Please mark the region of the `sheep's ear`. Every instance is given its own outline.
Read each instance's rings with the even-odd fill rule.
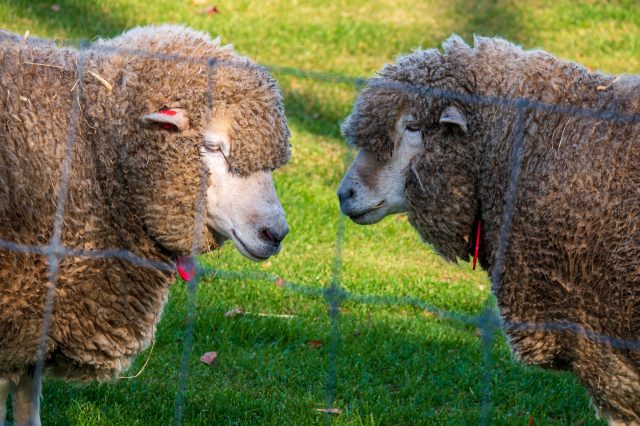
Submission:
[[[189,128],[189,118],[186,110],[179,108],[163,108],[155,112],[143,116],[142,121],[147,124],[157,124],[168,130],[174,130],[183,131]]]
[[[459,126],[462,131],[466,133],[467,131],[467,122],[466,118],[464,114],[460,109],[455,106],[451,105],[446,108],[442,113],[439,122],[444,123],[453,124]]]

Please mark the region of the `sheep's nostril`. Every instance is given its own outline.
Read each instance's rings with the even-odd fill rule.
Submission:
[[[349,188],[342,189],[338,191],[338,196],[340,203],[342,203],[351,198],[355,195],[355,192],[353,188],[349,187]]]
[[[260,238],[266,241],[273,242],[274,239],[272,235],[268,229],[267,228],[263,228],[263,229],[259,231],[259,234]]]
[[[268,242],[276,246],[282,241],[286,233],[282,234],[268,228],[264,228],[259,231],[259,237],[263,240]]]

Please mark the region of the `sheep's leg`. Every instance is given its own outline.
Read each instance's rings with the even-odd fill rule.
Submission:
[[[5,424],[7,408],[7,401],[9,390],[10,385],[8,379],[4,378],[0,378],[0,426],[4,426]]]
[[[14,421],[15,426],[40,426],[39,399],[39,395],[34,397],[33,393],[34,385],[40,387],[40,383],[35,384],[32,374],[26,373],[21,375],[17,384],[13,385],[11,390],[12,394]]]
[[[636,354],[629,351],[622,351],[584,336],[580,336],[573,345],[574,358],[571,365],[572,370],[576,373],[582,383],[587,387],[592,398],[592,404],[596,410],[597,416],[605,418],[610,426],[640,426],[640,409],[638,405],[638,395],[640,395],[640,372],[634,364]]]

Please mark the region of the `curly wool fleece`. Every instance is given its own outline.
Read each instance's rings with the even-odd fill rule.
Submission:
[[[114,52],[106,69],[107,76],[117,83],[116,92],[110,105],[118,110],[114,114],[116,119],[137,119],[136,113],[157,110],[164,106],[183,108],[189,111],[191,128],[201,129],[213,118],[223,118],[231,123],[229,137],[232,142],[229,160],[232,171],[244,175],[263,170],[273,170],[286,164],[290,156],[289,131],[277,82],[261,67],[233,52],[231,46],[220,46],[218,39],[212,41],[206,34],[173,26],[137,28],[111,40],[99,41],[92,46],[97,52]],[[135,106],[129,103],[135,94],[144,95],[144,104]],[[204,115],[206,105],[210,112],[210,117]]]
[[[74,137],[61,239],[66,247],[81,250],[120,248],[152,261],[171,262],[178,256],[192,253],[195,234],[203,251],[213,242],[205,225],[195,230],[204,170],[201,154],[205,126],[209,121],[230,120],[231,154],[229,160],[233,171],[243,175],[284,165],[289,157],[289,133],[277,85],[266,71],[205,35],[182,27],[164,26],[133,29],[112,40],[99,40],[80,52],[0,31],[0,217],[0,239],[27,245],[43,245],[52,241],[52,231],[68,137]],[[110,378],[128,367],[133,356],[149,345],[175,274],[111,258],[65,257],[59,264],[54,309],[46,344],[47,369],[61,377],[85,380]],[[35,363],[43,316],[49,262],[45,255],[0,251],[0,377],[17,377]],[[143,123],[142,117],[168,106],[187,110],[191,126],[182,133]],[[211,58],[215,66],[208,71]]]
[[[414,172],[408,171],[406,192],[410,221],[424,239],[448,260],[468,259],[475,242],[474,223],[482,221],[480,263],[491,272],[494,268],[517,130],[515,108],[492,105],[468,104],[425,95],[424,87],[464,94],[535,101],[567,107],[612,111],[636,119],[624,123],[583,116],[528,110],[524,114],[524,148],[513,219],[500,289],[494,289],[510,342],[517,356],[527,363],[573,370],[589,390],[599,411],[610,420],[640,424],[640,352],[588,337],[593,335],[638,342],[640,338],[640,192],[640,82],[639,76],[612,76],[588,72],[584,67],[558,59],[542,51],[525,51],[505,40],[476,37],[473,49],[456,36],[444,43],[444,54],[434,50],[416,52],[384,67],[359,97],[342,130],[352,143],[377,153],[382,162],[393,153],[393,142],[389,136],[395,120],[406,112],[412,114],[423,129],[424,153],[415,159]],[[466,119],[466,128],[438,123],[443,110],[455,105]],[[574,331],[544,330],[547,325],[575,324]],[[535,324],[538,329],[528,329],[523,324]]]

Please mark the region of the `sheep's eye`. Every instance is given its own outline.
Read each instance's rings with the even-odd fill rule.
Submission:
[[[222,152],[222,148],[221,144],[217,143],[209,142],[205,141],[204,147],[207,152],[214,153],[220,153]]]
[[[405,127],[405,130],[412,132],[417,132],[421,130],[421,128],[419,124],[415,123],[407,123]]]
[[[224,159],[226,163],[230,166],[230,164],[229,160],[226,156],[223,151],[223,145],[219,144],[209,143],[205,143],[205,150],[209,153],[217,155],[221,155]]]

